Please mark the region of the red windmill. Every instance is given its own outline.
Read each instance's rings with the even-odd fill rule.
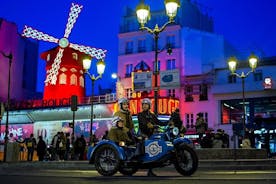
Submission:
[[[44,95],[44,99],[55,98],[67,98],[71,96],[71,95],[84,96],[83,69],[81,61],[84,55],[89,55],[92,57],[100,60],[105,58],[105,54],[106,50],[98,49],[87,46],[80,45],[69,42],[68,38],[75,23],[81,11],[83,6],[76,4],[72,3],[69,15],[68,20],[63,38],[59,39],[49,35],[27,26],[25,26],[22,36],[35,39],[44,41],[57,43],[59,45],[57,47],[41,54],[42,59],[46,60],[46,72],[47,76],[45,82]],[[54,55],[54,57],[50,56]]]

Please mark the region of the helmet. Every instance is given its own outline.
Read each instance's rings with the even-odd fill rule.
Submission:
[[[120,105],[124,103],[129,103],[129,100],[127,98],[123,97],[119,99],[118,102]]]
[[[149,98],[145,98],[142,100],[142,104],[148,104],[151,108],[151,100]]]
[[[123,97],[119,99],[118,102],[120,110],[125,111],[127,110],[123,109],[123,104],[126,103],[127,103],[128,105],[129,101],[127,98]]]
[[[117,126],[117,124],[119,121],[123,121],[123,119],[122,118],[118,116],[114,116],[112,120],[112,126]]]

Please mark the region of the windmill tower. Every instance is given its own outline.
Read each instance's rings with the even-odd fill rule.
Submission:
[[[46,77],[44,91],[44,99],[54,99],[67,98],[72,95],[76,95],[80,97],[84,96],[84,76],[82,65],[82,60],[85,55],[89,55],[91,58],[95,58],[101,60],[105,58],[105,54],[106,50],[98,49],[87,46],[80,45],[69,42],[69,36],[74,25],[81,11],[83,6],[76,4],[72,3],[65,31],[63,38],[58,39],[54,37],[37,30],[33,28],[26,26],[23,31],[22,36],[39,40],[56,43],[58,44],[58,46],[48,51],[41,54],[42,59],[46,60]]]

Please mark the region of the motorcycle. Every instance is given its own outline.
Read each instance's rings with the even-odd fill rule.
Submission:
[[[176,127],[167,126],[164,130],[164,132],[159,132],[160,128],[158,125],[154,134],[146,139],[142,139],[139,136],[136,146],[130,145],[128,146],[123,143],[117,144],[110,140],[101,140],[93,147],[89,147],[88,153],[89,163],[94,164],[98,173],[104,176],[111,176],[119,171],[121,174],[130,176],[136,173],[140,169],[157,168],[173,165],[178,173],[184,176],[190,176],[198,169],[198,157],[192,146],[192,142],[190,140],[179,135],[179,129]]]

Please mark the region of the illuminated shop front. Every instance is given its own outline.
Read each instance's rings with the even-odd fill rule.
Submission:
[[[73,113],[70,108],[71,103],[70,99],[65,98],[60,100],[51,99],[45,100],[25,101],[12,104],[13,109],[10,113],[9,118],[9,127],[8,125],[9,133],[13,134],[14,139],[25,138],[29,137],[32,132],[37,139],[40,134],[49,145],[53,137],[59,131],[72,134],[72,129],[69,125],[73,119]],[[101,138],[104,135],[105,131],[110,129],[112,120],[113,113],[118,109],[118,105],[114,99],[113,102],[97,104],[94,105],[94,114],[93,127],[92,129],[97,138]],[[89,141],[90,121],[90,108],[89,99],[82,99],[75,114],[74,134],[78,137],[82,134]],[[167,121],[171,112],[175,110],[179,104],[179,100],[172,98],[159,98],[160,120]],[[136,117],[137,113],[141,111],[141,98],[130,99],[130,108],[134,116],[134,122],[137,124],[138,122]],[[1,124],[0,135],[0,142],[3,142],[5,134],[5,125]],[[2,122],[4,122],[6,121],[6,117],[4,115]],[[137,125],[135,130],[137,131]]]

